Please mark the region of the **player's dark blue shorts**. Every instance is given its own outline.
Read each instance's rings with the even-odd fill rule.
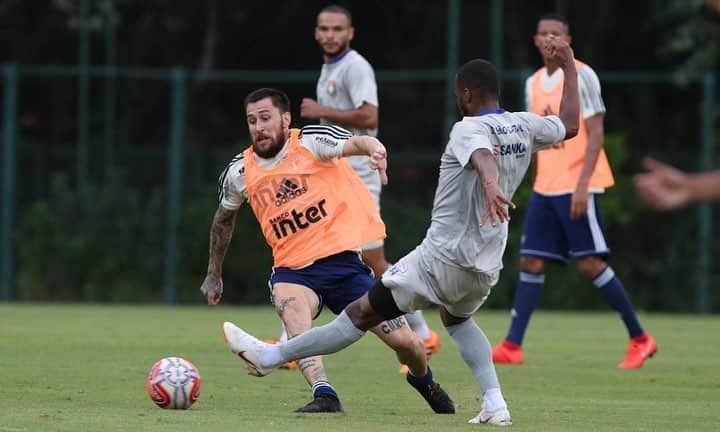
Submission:
[[[319,314],[325,304],[333,313],[338,314],[350,303],[364,295],[375,282],[370,268],[362,262],[358,253],[350,251],[346,251],[317,260],[309,266],[299,269],[292,269],[280,267],[273,269],[269,282],[271,293],[273,285],[280,282],[299,284],[311,289],[318,295],[320,302]]]
[[[574,220],[570,219],[571,198],[573,194],[567,194],[555,196],[547,196],[533,192],[530,199],[525,220],[520,252],[522,256],[531,256],[566,263],[569,259],[590,256],[608,257],[610,251],[606,242],[599,214],[597,194],[589,194],[587,214],[580,218]]]

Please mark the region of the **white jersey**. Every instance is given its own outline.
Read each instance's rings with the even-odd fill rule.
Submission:
[[[597,114],[604,114],[606,110],[601,94],[601,88],[599,78],[593,70],[586,65],[577,70],[578,74],[578,86],[580,105],[580,109],[583,119],[587,119]],[[560,68],[556,69],[552,75],[548,75],[547,68],[543,68],[540,78],[540,83],[546,91],[550,92],[559,84],[560,80],[564,73]],[[530,111],[532,98],[533,86],[533,75],[525,81],[525,98],[526,110]]]
[[[365,103],[378,106],[377,87],[373,68],[365,58],[352,49],[331,62],[323,64],[316,89],[317,102],[321,105],[340,110],[351,110],[359,108]],[[353,156],[346,159],[367,185],[366,178],[374,178],[378,175],[370,169],[368,156]],[[362,135],[377,136],[377,129],[363,129],[349,128],[340,124],[355,135]],[[324,125],[333,124],[325,119],[319,121]],[[379,177],[377,183],[379,194]]]
[[[464,269],[479,272],[492,273],[500,270],[508,233],[507,222],[495,227],[489,222],[480,228],[480,221],[486,209],[485,196],[478,174],[472,168],[470,161],[472,153],[479,149],[488,149],[494,153],[499,169],[499,186],[507,198],[511,199],[522,180],[531,161],[532,153],[564,139],[566,132],[563,124],[557,116],[542,117],[528,112],[513,113],[502,110],[490,110],[471,117],[465,117],[455,124],[450,134],[450,139],[442,156],[438,184],[435,195],[430,227],[421,246],[436,258],[448,264]]]
[[[300,144],[309,150],[317,160],[326,160],[337,157],[342,157],[343,148],[346,141],[352,136],[349,131],[335,126],[307,126],[302,129]],[[218,184],[218,199],[222,207],[228,210],[237,210],[248,197],[244,165],[244,153],[238,153],[221,173]],[[289,148],[289,139],[278,154],[271,158],[262,158],[253,153],[256,162],[261,168],[271,169],[278,165],[286,156]]]

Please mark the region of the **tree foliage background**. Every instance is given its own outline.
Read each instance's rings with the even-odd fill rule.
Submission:
[[[606,144],[618,184],[604,195],[603,214],[614,256],[610,259],[639,307],[667,310],[692,310],[697,255],[695,210],[691,208],[672,214],[649,213],[636,203],[629,182],[643,155],[650,154],[693,171],[698,165],[702,95],[699,80],[708,70],[717,72],[720,55],[720,2],[714,0],[507,1],[503,1],[502,62],[508,77],[503,83],[503,107],[512,110],[522,110],[522,81],[510,72],[531,72],[542,63],[531,41],[539,15],[556,10],[569,18],[576,56],[594,67],[601,79],[606,107]],[[91,83],[91,172],[94,183],[88,206],[82,206],[73,188],[74,162],[71,154],[77,139],[77,83],[74,77],[25,77],[20,79],[18,216],[15,242],[18,253],[16,297],[23,299],[154,301],[160,300],[164,227],[165,149],[169,140],[170,84],[166,81],[118,78],[114,139],[119,149],[113,176],[102,166],[103,80],[95,77]],[[104,27],[113,23],[118,68],[165,68],[180,66],[193,70],[299,70],[319,72],[321,57],[312,34],[317,11],[330,2],[301,0],[242,2],[231,0],[91,0],[91,64],[105,64]],[[447,1],[338,1],[353,11],[356,34],[353,46],[379,70],[405,70],[407,80],[380,81],[380,138],[391,148],[391,184],[383,194],[383,213],[389,227],[388,257],[396,260],[419,242],[426,228],[437,175],[437,161],[445,143],[443,118],[446,95],[444,82],[416,80],[411,70],[444,68],[446,60]],[[184,193],[180,253],[180,300],[196,303],[207,257],[207,235],[214,208],[214,180],[226,162],[247,143],[241,100],[254,87],[273,86],[285,89],[295,103],[295,125],[302,125],[297,104],[302,97],[315,95],[314,82],[221,82],[193,79],[188,85]],[[0,55],[5,63],[29,65],[77,65],[79,0],[0,0]],[[265,283],[271,259],[248,209],[244,209],[225,269],[228,301],[266,301]],[[490,58],[490,0],[462,1],[460,62],[477,57]],[[603,304],[594,291],[572,271],[553,271],[544,307],[592,308]],[[516,284],[517,252],[524,206],[530,185],[530,175],[515,200],[521,206],[514,218],[503,277],[489,305],[507,306]],[[662,72],[674,81],[604,81],[603,76],[634,71]],[[720,304],[717,258],[713,258],[715,310]],[[718,241],[714,241],[713,257],[718,257]]]

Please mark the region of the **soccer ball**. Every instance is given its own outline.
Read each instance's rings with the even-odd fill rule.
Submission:
[[[155,404],[161,408],[180,409],[186,409],[196,402],[200,392],[201,380],[198,370],[193,363],[180,357],[166,357],[156,362],[151,368],[146,380],[147,391]]]

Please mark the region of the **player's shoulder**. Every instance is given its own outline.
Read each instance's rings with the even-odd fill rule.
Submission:
[[[581,65],[576,67],[577,72],[579,77],[584,80],[589,80],[592,82],[598,82],[599,84],[599,79],[597,74],[593,68],[586,64]],[[582,85],[584,82],[579,83]]]
[[[583,61],[576,58],[574,61],[576,68],[576,70],[579,70],[589,68],[591,71],[592,69],[589,64]]]
[[[483,118],[484,116],[466,116],[454,124],[453,128],[451,129],[450,138],[457,140],[466,138],[472,135],[481,134],[488,134],[492,131],[490,125]]]
[[[219,181],[219,185],[223,185],[226,181],[245,176],[244,157],[244,153],[241,152],[233,157],[225,167],[220,175]]]
[[[355,50],[351,49],[346,55],[345,60],[348,66],[365,66],[372,69],[372,65],[365,57]]]

